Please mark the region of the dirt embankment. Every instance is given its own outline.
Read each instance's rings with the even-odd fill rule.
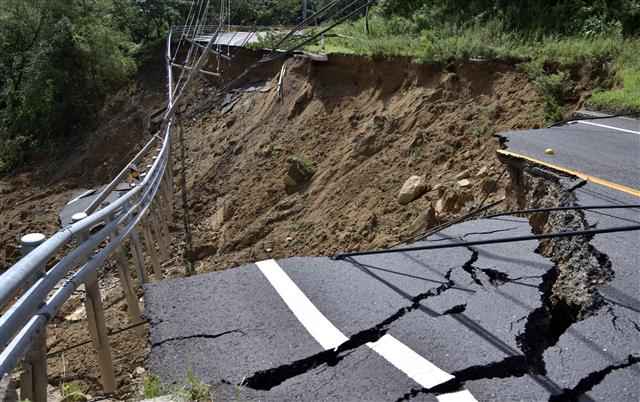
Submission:
[[[380,247],[405,238],[429,225],[445,221],[481,201],[502,168],[494,155],[500,141],[491,134],[501,130],[536,127],[542,123],[541,102],[527,76],[510,65],[464,62],[442,67],[414,64],[407,59],[383,60],[344,56],[332,56],[324,63],[296,57],[287,61],[283,84],[284,99],[278,100],[276,74],[254,78],[266,79],[271,89],[265,92],[237,90],[227,97],[228,105],[222,108],[214,90],[203,91],[189,101],[185,130],[187,187],[194,238],[192,258],[200,271],[218,269],[260,259],[298,255],[325,255],[341,251]],[[405,182],[412,175],[420,176],[424,194],[406,205],[399,204],[398,193]],[[285,185],[288,171],[295,175],[297,163],[290,160],[303,155],[315,166],[310,180],[298,179],[297,186]],[[507,180],[503,180],[489,200],[501,197]],[[209,105],[209,112],[201,113],[202,105]],[[437,218],[433,219],[431,208],[436,208]]]

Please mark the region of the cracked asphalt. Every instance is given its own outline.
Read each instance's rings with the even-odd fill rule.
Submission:
[[[640,259],[640,236],[638,232],[600,234],[590,239],[590,244],[610,261],[613,277],[597,288],[603,302],[595,312],[581,320],[551,312],[547,293],[556,277],[555,262],[537,253],[540,244],[535,241],[354,257],[340,262],[322,257],[295,257],[276,261],[281,270],[336,329],[350,339],[334,349],[325,350],[310,329],[303,324],[257,264],[180,279],[169,280],[145,286],[145,314],[150,320],[151,351],[147,367],[168,383],[181,384],[190,368],[201,379],[211,384],[217,400],[416,400],[433,401],[445,394],[467,390],[478,401],[511,400],[538,401],[640,401],[640,281],[637,276]],[[502,217],[467,222],[450,227],[422,243],[522,236],[533,232],[526,218]],[[389,335],[453,377],[427,389],[371,346]],[[584,183],[571,189],[578,205],[611,204],[638,204],[638,197],[592,183]],[[601,228],[640,222],[640,209],[584,211],[585,224]],[[626,185],[633,185],[638,176],[638,152],[635,163],[625,168],[636,172],[611,169],[603,179],[625,178]]]

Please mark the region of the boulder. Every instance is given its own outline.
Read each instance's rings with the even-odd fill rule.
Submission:
[[[408,178],[403,185],[398,195],[398,201],[401,205],[405,205],[409,203],[424,194],[427,190],[427,186],[423,177],[414,175]]]
[[[458,185],[463,188],[466,188],[471,186],[471,182],[467,179],[462,179],[457,182]]]
[[[414,220],[411,225],[411,232],[415,233],[433,228],[437,225],[437,221],[436,212],[435,208],[430,204],[425,211],[420,213]]]
[[[312,177],[315,172],[311,170],[306,167],[298,160],[290,157],[287,161],[289,162],[289,167],[284,181],[287,192],[293,192],[299,187],[306,182]]]
[[[475,176],[478,177],[484,176],[487,173],[488,169],[486,166],[481,167]]]
[[[454,191],[447,191],[436,203],[435,209],[438,214],[445,212],[456,212],[459,208],[456,207],[458,203],[459,198],[460,198],[458,193]]]
[[[455,177],[456,180],[460,180],[465,179],[469,177],[470,177],[470,173],[468,169],[465,169],[465,170],[461,172],[457,175]]]

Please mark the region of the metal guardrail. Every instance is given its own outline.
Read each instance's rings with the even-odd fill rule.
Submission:
[[[178,93],[174,87],[171,54],[172,29],[167,38],[168,106],[159,132],[150,139],[130,163],[139,163],[147,157],[153,160],[134,187],[112,203],[104,203],[105,198],[129,175],[129,164],[116,176],[84,211],[73,216],[73,223],[44,242],[44,236],[27,235],[22,238],[22,258],[0,276],[0,307],[9,307],[0,318],[0,377],[12,371],[23,359],[23,368],[20,381],[21,400],[46,401],[47,384],[46,337],[47,325],[73,293],[83,284],[85,289],[85,306],[92,343],[97,353],[103,388],[107,394],[116,390],[115,376],[98,281],[97,270],[110,256],[114,255],[131,322],[140,323],[140,310],[129,272],[129,250],[137,277],[142,282],[149,282],[142,245],[151,262],[151,269],[156,280],[162,280],[161,261],[169,259],[168,248],[171,238],[168,226],[172,223],[173,205],[173,173],[171,152],[172,138],[172,119],[181,98],[207,57],[207,50],[203,51]],[[46,271],[47,265],[54,255],[63,254],[62,258]],[[65,253],[65,249],[75,243],[75,249]],[[207,45],[209,50],[215,39],[215,34]],[[143,335],[144,331],[138,326],[138,334]]]

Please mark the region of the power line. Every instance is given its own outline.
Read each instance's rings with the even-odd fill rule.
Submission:
[[[622,226],[600,229],[593,229],[577,231],[567,231],[538,234],[523,236],[517,236],[494,239],[489,239],[473,241],[462,241],[453,243],[439,244],[389,249],[384,249],[338,254],[330,257],[335,260],[343,260],[350,257],[394,253],[398,253],[416,251],[476,246],[481,245],[506,243],[556,238],[582,236],[591,236],[599,234],[634,231],[640,230],[640,225],[631,225],[629,226]]]

